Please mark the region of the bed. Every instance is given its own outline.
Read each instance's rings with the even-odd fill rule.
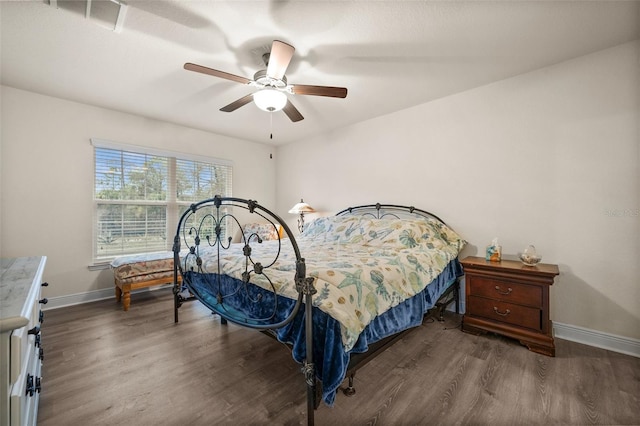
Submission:
[[[307,387],[308,423],[313,424],[313,411],[320,400],[332,406],[341,382],[348,378],[347,394],[353,393],[353,378],[357,369],[408,331],[422,324],[425,315],[441,310],[454,301],[458,307],[458,279],[463,274],[457,256],[466,242],[435,215],[420,209],[388,204],[375,204],[348,208],[334,216],[318,218],[307,224],[302,235],[295,236],[281,218],[255,201],[229,197],[216,197],[192,205],[180,219],[174,241],[174,317],[178,323],[180,306],[187,300],[197,299],[226,321],[266,332],[291,347],[294,360],[301,364]],[[240,242],[234,244],[226,231],[243,223],[239,216],[256,216],[268,227],[283,230],[278,239],[264,240],[256,233],[244,232]]]

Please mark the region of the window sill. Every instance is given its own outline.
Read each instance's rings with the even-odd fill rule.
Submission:
[[[91,271],[96,271],[101,270],[110,269],[111,267],[109,262],[105,263],[98,263],[90,264],[87,268]]]

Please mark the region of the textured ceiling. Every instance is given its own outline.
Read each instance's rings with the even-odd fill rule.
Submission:
[[[640,34],[640,1],[466,1],[372,1],[130,1],[121,33],[110,31],[81,15],[49,6],[41,1],[1,1],[1,82],[5,85],[175,123],[247,140],[277,144],[294,142],[322,133],[330,134],[344,126],[389,113],[639,38]],[[182,69],[187,61],[251,78],[263,66],[261,58],[275,38],[295,45],[296,51],[286,74],[289,83],[348,87],[347,99],[288,95],[305,119],[292,124],[282,112],[273,113],[273,140],[269,139],[271,116],[251,103],[229,114],[218,109],[256,90],[248,86]]]

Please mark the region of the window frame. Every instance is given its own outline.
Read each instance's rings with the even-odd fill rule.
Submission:
[[[180,211],[201,199],[187,201],[178,199],[178,177],[177,162],[182,161],[188,161],[207,164],[214,167],[219,166],[227,167],[226,174],[226,194],[214,194],[228,197],[232,196],[233,186],[233,161],[205,156],[184,153],[141,146],[125,144],[103,139],[91,138],[90,141],[93,148],[93,170],[92,207],[93,211],[92,228],[92,265],[108,264],[114,259],[121,256],[146,254],[153,251],[143,251],[132,253],[123,253],[110,256],[99,255],[98,250],[99,245],[98,238],[99,219],[98,208],[99,204],[161,206],[165,208],[165,219],[166,245],[163,250],[158,250],[152,252],[157,252],[171,251],[178,221],[180,217]],[[166,177],[166,200],[133,200],[121,199],[115,200],[97,198],[96,188],[97,170],[98,162],[96,156],[96,149],[107,149],[136,154],[167,158]]]

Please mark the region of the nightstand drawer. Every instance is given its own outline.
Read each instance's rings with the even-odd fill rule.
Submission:
[[[476,296],[470,296],[467,302],[467,313],[472,316],[477,316],[503,323],[507,323],[541,332],[542,327],[541,314],[540,309],[503,302]]]
[[[522,284],[477,276],[470,276],[470,295],[480,296],[516,304],[521,304],[537,308],[541,308],[543,299],[542,292],[542,288],[538,286]]]

